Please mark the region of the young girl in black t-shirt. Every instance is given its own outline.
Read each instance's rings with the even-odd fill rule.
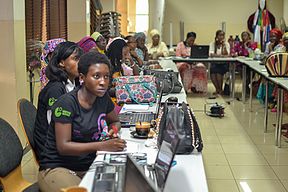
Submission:
[[[117,116],[114,111],[114,105],[107,93],[111,70],[109,61],[106,56],[96,52],[89,52],[82,56],[78,64],[78,69],[82,85],[78,88],[67,94],[59,98],[52,108],[52,118],[48,132],[45,148],[44,159],[40,161],[39,184],[41,191],[58,191],[62,188],[79,184],[82,176],[86,173],[96,156],[96,151],[122,151],[126,146],[125,141],[119,138],[115,138],[108,140],[102,140],[105,133],[109,136],[115,136],[112,130],[119,130],[121,125]]]
[[[39,162],[43,158],[42,154],[45,148],[47,132],[51,119],[51,108],[57,99],[62,95],[73,90],[75,86],[75,78],[79,76],[77,66],[78,68],[78,62],[80,57],[83,53],[82,49],[78,47],[77,43],[71,42],[62,42],[56,47],[54,51],[47,67],[46,68],[46,75],[49,80],[48,84],[42,89],[39,95],[38,100],[37,114],[35,123],[34,128],[34,139],[36,156]]]

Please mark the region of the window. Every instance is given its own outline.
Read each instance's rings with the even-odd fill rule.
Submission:
[[[46,0],[46,17],[47,35],[47,39],[60,38],[68,39],[67,38],[67,0]]]
[[[148,0],[136,0],[136,32],[147,32],[149,27],[149,9]]]

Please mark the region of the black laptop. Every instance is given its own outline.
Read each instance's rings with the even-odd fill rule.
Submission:
[[[177,131],[172,122],[167,124],[168,125],[163,134],[165,135],[162,143],[158,152],[156,160],[154,165],[147,168],[143,166],[142,167],[133,160],[131,159],[130,155],[123,159],[123,154],[119,155],[119,159],[114,155],[113,161],[117,160],[117,163],[108,162],[104,162],[101,164],[96,164],[95,169],[95,174],[93,184],[93,192],[128,192],[132,191],[139,192],[146,191],[150,192],[163,191],[165,186],[166,181],[168,177],[169,172],[172,166],[176,151],[180,141],[179,135]],[[145,176],[144,170],[148,170],[146,171],[149,172],[149,177]]]
[[[200,58],[198,59],[203,58],[208,58],[209,56],[209,45],[195,45],[191,47],[191,48],[190,58],[196,58],[194,59]]]

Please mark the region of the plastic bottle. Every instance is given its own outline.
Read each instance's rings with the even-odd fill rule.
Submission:
[[[235,56],[234,45],[234,40],[232,35],[230,35],[228,41],[228,42],[230,46],[230,54],[231,56]]]

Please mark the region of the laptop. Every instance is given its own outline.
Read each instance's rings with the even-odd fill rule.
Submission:
[[[163,94],[163,92],[161,89],[159,96],[158,102],[156,104],[156,113],[154,112],[127,112],[118,114],[119,119],[121,124],[121,127],[131,127],[135,126],[136,122],[151,122],[151,121],[156,119],[158,116],[161,106],[161,102]]]
[[[104,162],[101,164],[96,164],[95,171],[93,186],[93,192],[101,192],[107,191],[114,192],[147,191],[163,191],[165,186],[166,181],[168,177],[169,172],[172,166],[176,151],[180,141],[179,135],[175,127],[172,122],[168,122],[167,127],[164,133],[164,139],[159,149],[155,162],[153,166],[142,167],[133,160],[130,155],[123,159],[123,154],[119,156],[118,163]],[[145,170],[149,173],[149,177],[145,177]],[[116,156],[113,158],[109,158],[114,160],[115,162]]]
[[[209,45],[195,45],[191,47],[190,59],[191,58],[208,58],[209,56]]]

